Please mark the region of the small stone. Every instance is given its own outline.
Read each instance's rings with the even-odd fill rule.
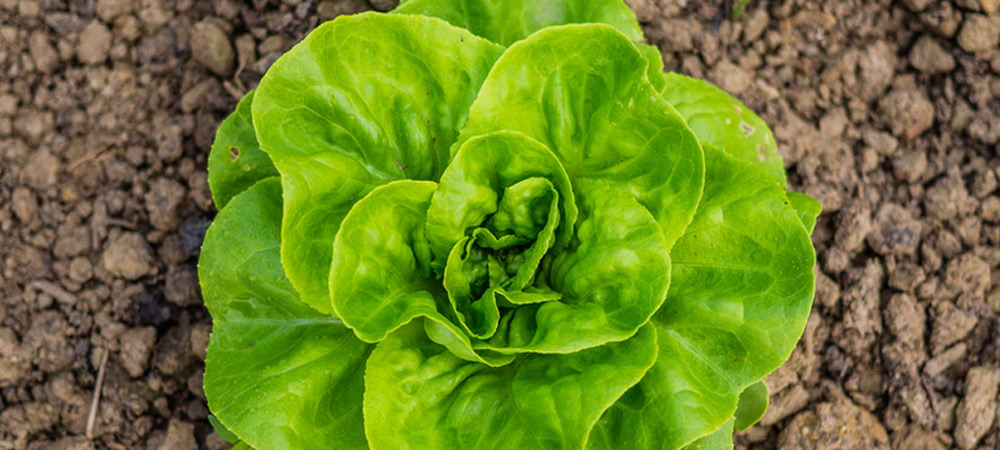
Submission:
[[[961,179],[957,177],[948,176],[943,178],[926,190],[924,201],[924,206],[926,214],[941,221],[953,219],[973,205],[975,204]]]
[[[205,99],[209,98],[210,94],[219,91],[221,87],[217,79],[213,78],[208,78],[194,86],[183,95],[181,99],[181,110],[186,113],[190,113],[203,106]],[[180,145],[179,126],[178,128],[178,136],[176,146],[177,150],[174,159],[180,155]]]
[[[120,338],[120,352],[123,365],[130,376],[134,378],[142,375],[147,369],[150,357],[156,342],[157,333],[155,327],[143,327],[139,328],[132,328],[122,334]]]
[[[927,361],[923,368],[924,373],[930,377],[934,377],[942,373],[958,361],[965,357],[967,350],[967,345],[964,343],[958,343],[931,359]]]
[[[90,280],[93,276],[93,265],[87,257],[82,256],[78,256],[71,261],[69,268],[69,275],[72,280],[78,283],[83,283]]]
[[[967,52],[975,54],[984,53],[996,48],[1000,42],[1000,29],[995,19],[979,14],[968,14],[957,36],[957,40],[960,47]]]
[[[59,311],[42,311],[32,319],[30,327],[23,340],[23,345],[32,352],[34,364],[41,370],[45,372],[59,372],[65,370],[73,363],[75,355],[73,348],[73,343],[69,338],[68,334],[70,327],[66,320]]]
[[[51,113],[29,108],[25,108],[20,110],[14,121],[13,126],[14,130],[28,141],[32,143],[39,143],[45,136],[50,134],[54,126],[54,118]]]
[[[852,204],[840,212],[837,217],[838,224],[837,231],[835,235],[835,241],[838,246],[847,252],[852,253],[859,251],[863,246],[865,240],[872,229],[872,222],[871,211],[856,204]]]
[[[910,55],[910,62],[914,67],[922,72],[932,74],[944,73],[952,71],[956,65],[954,57],[947,51],[943,49],[936,39],[927,35],[923,35],[916,43],[911,50]]]
[[[899,449],[914,450],[947,450],[948,448],[944,441],[938,433],[927,431],[917,424],[908,424],[898,435],[894,435],[895,448]]]
[[[106,60],[111,47],[112,37],[111,33],[105,25],[97,21],[93,21],[86,26],[80,33],[79,42],[77,46],[77,57],[83,64],[94,65],[103,64]]]
[[[101,20],[107,23],[111,23],[117,18],[132,13],[135,8],[135,0],[98,0],[96,6],[96,11]]]
[[[17,111],[19,102],[17,97],[13,95],[9,94],[2,94],[0,97],[0,117],[6,117],[13,116]]]
[[[921,179],[926,171],[928,163],[926,155],[923,151],[912,151],[898,158],[893,161],[893,172],[897,178],[908,183],[913,183]]]
[[[1000,8],[1000,0],[979,0],[980,6],[983,12],[989,15],[996,13]]]
[[[890,450],[889,441],[886,431],[877,418],[867,411],[845,400],[834,403],[821,403],[812,410],[805,411],[796,416],[781,432],[778,437],[778,448],[785,450]]]
[[[728,61],[724,60],[715,65],[709,76],[719,87],[731,94],[738,95],[746,91],[752,83],[752,76],[740,66],[731,63]]]
[[[981,203],[981,216],[984,221],[996,224],[1000,224],[1000,197],[996,196],[989,196]]]
[[[193,267],[187,266],[170,267],[167,273],[164,291],[165,298],[170,302],[182,307],[196,305],[201,303],[197,274]]]
[[[29,48],[32,59],[38,71],[44,73],[50,73],[58,66],[59,60],[59,54],[49,40],[46,34],[38,31],[32,33],[29,39]]]
[[[397,7],[399,3],[399,0],[369,0],[369,2],[375,10],[384,11],[388,11],[393,9]]]
[[[135,280],[151,273],[153,269],[149,245],[141,234],[131,232],[122,234],[109,245],[105,251],[102,258],[105,269],[114,276],[131,280]]]
[[[163,442],[156,450],[189,450],[198,448],[198,444],[194,436],[194,425],[177,419],[172,419],[169,424],[167,433]]]
[[[30,189],[23,187],[18,187],[13,191],[11,198],[12,209],[19,220],[23,223],[28,224],[33,220],[38,208],[38,203],[36,198]]]
[[[990,286],[991,277],[989,264],[974,254],[968,253],[956,259],[950,261],[947,267],[944,281],[947,285],[961,293],[969,294],[973,296],[980,297],[985,294],[986,289]]]
[[[55,185],[57,181],[57,177],[61,164],[58,158],[54,156],[46,149],[42,149],[35,152],[28,161],[21,174],[21,182],[29,186],[39,190],[44,190]]]
[[[936,0],[903,0],[903,3],[914,12],[920,12],[926,9],[928,5],[929,5]]]
[[[911,140],[930,129],[934,121],[934,106],[923,93],[917,90],[905,90],[895,89],[880,100],[879,107],[893,133],[905,140]]]
[[[872,101],[880,97],[890,85],[895,74],[895,66],[897,61],[896,50],[882,41],[878,41],[867,48],[858,61],[860,97],[865,101]]]
[[[966,450],[974,448],[979,441],[991,427],[996,415],[998,387],[1000,389],[1000,370],[994,367],[976,367],[970,369],[966,377],[966,385],[965,394],[958,406],[956,413],[956,427],[954,433],[956,443],[961,449]]]
[[[931,346],[932,354],[938,355],[949,346],[965,338],[978,323],[978,317],[958,308],[952,303],[948,301],[941,301],[934,304],[933,325],[931,336]]]
[[[358,13],[367,9],[367,3],[363,0],[324,0],[317,5],[317,14],[321,20],[329,20],[341,15]]]
[[[175,231],[179,225],[178,209],[187,192],[185,187],[173,179],[160,177],[154,180],[145,196],[146,209],[149,215],[150,223],[157,229],[163,231]]]
[[[5,327],[0,327],[0,388],[8,386],[17,382],[30,372],[31,365],[31,356],[30,352],[23,348],[16,335],[12,329]]]
[[[231,75],[235,62],[235,53],[225,31],[213,21],[206,20],[198,23],[194,26],[191,39],[192,51],[192,56],[195,61],[220,77],[227,78]]]
[[[880,207],[875,219],[875,227],[868,235],[869,246],[877,253],[883,255],[913,255],[919,246],[922,229],[922,223],[914,218],[908,210],[894,203],[885,203]]]
[[[206,357],[208,344],[210,339],[211,331],[210,325],[206,324],[200,324],[194,326],[191,333],[191,351],[203,361]]]

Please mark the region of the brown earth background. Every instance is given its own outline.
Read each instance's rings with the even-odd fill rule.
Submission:
[[[820,199],[824,207],[814,238],[818,253],[816,302],[805,335],[789,362],[768,379],[773,402],[761,425],[739,435],[737,448],[830,449],[1000,449],[998,400],[1000,349],[1000,51],[1000,0],[754,0],[740,21],[729,20],[722,0],[631,0],[650,41],[662,47],[667,68],[711,80],[758,110],[774,129],[794,187]],[[195,267],[201,236],[214,213],[206,180],[206,158],[217,124],[281,53],[324,19],[372,8],[390,10],[395,0],[212,0],[0,0],[0,449],[228,449],[210,429],[201,380],[210,320],[199,295]],[[91,398],[105,354],[109,354],[92,439],[85,438]]]

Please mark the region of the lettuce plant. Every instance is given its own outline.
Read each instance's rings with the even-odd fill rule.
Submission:
[[[209,180],[219,212],[205,239],[198,268],[205,302],[214,320],[203,385],[219,433],[247,449],[627,449],[732,448],[732,430],[747,428],[762,416],[769,396],[762,379],[786,360],[802,332],[813,298],[815,254],[809,239],[820,205],[805,195],[785,191],[785,171],[771,131],[754,113],[715,86],[680,75],[663,73],[658,50],[640,43],[642,31],[621,0],[486,1],[409,0],[391,14],[369,13],[341,17],[320,26],[278,60],[220,127],[209,158]]]

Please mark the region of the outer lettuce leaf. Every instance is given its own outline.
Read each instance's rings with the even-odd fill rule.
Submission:
[[[448,164],[450,147],[484,78],[503,48],[432,17],[366,13],[352,16],[342,16],[317,28],[272,66],[262,80],[253,101],[253,120],[261,146],[272,158],[281,175],[285,198],[281,245],[282,263],[291,281],[306,303],[323,312],[331,312],[328,287],[333,241],[341,222],[352,205],[375,187],[397,179],[435,180]]]
[[[764,415],[769,404],[769,389],[763,381],[759,381],[751,385],[741,393],[735,416],[734,426],[736,430],[743,431],[749,428],[758,422]]]
[[[256,138],[251,115],[251,105],[255,91],[249,91],[239,103],[236,110],[224,120],[217,131],[208,159],[208,181],[217,209],[222,210],[230,199],[262,179],[278,175],[268,155],[262,151]]]
[[[544,144],[558,156],[571,179],[596,179],[633,196],[657,219],[670,246],[680,237],[696,209],[703,185],[704,161],[699,142],[680,116],[655,91],[647,76],[648,61],[629,39],[607,25],[586,24],[546,28],[511,46],[494,66],[471,110],[460,140],[499,130],[518,131]]]
[[[675,73],[668,73],[661,93],[665,99],[674,106],[700,140],[713,144],[737,159],[760,167],[784,186],[787,182],[783,160],[777,151],[777,143],[771,130],[763,120],[739,101],[721,89],[707,82]]]
[[[656,358],[655,332],[647,325],[629,340],[566,355],[524,355],[514,364],[497,369],[459,359],[426,338],[418,325],[400,329],[378,344],[369,360],[366,372],[364,405],[367,434],[372,449],[467,450],[576,449],[585,445],[589,431],[605,409],[640,379]]]
[[[822,211],[822,205],[816,200],[806,194],[790,191],[786,193],[791,205],[797,212],[801,221],[810,235],[814,231],[817,219]]]
[[[657,363],[637,386],[624,395],[603,417],[596,430],[591,448],[679,448],[718,429],[735,414],[740,393],[786,361],[804,329],[813,298],[815,254],[808,235],[780,185],[761,170],[731,157],[708,144],[706,148],[706,184],[704,196],[693,222],[673,250],[673,280],[667,300],[652,321],[658,330],[659,352]]]
[[[722,427],[708,435],[704,436],[684,447],[684,450],[733,450],[734,446],[733,442],[734,420],[730,418]]]
[[[213,332],[208,349],[204,387],[211,409],[219,421],[247,444],[260,449],[296,449],[317,448],[366,449],[361,412],[364,364],[371,349],[336,319],[311,309],[300,300],[280,269],[278,248],[281,213],[281,189],[277,178],[271,178],[260,182],[232,199],[216,218],[206,235],[199,265],[199,274],[204,300],[213,317]]]
[[[635,42],[643,40],[643,33],[631,9],[622,0],[409,0],[400,4],[393,12],[401,14],[419,14],[443,19],[456,26],[464,28],[485,39],[508,46],[543,28],[574,23],[600,23],[610,25]]]

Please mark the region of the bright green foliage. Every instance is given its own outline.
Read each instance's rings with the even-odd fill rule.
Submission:
[[[769,404],[769,390],[767,386],[762,380],[745,389],[741,394],[735,415],[735,428],[740,431],[746,430],[758,422],[764,415]]]
[[[255,93],[251,90],[239,103],[236,110],[222,122],[215,136],[208,162],[208,180],[215,203],[220,210],[235,196],[260,180],[278,174],[267,154],[261,150],[254,131],[251,115],[251,104]]]
[[[205,389],[216,430],[241,448],[271,449],[732,449],[732,431],[748,428],[764,414],[769,393],[761,380],[787,358],[802,332],[812,302],[814,253],[809,238],[821,206],[808,196],[784,191],[784,168],[771,132],[759,117],[729,95],[704,82],[663,72],[660,52],[642,43],[639,25],[622,1],[408,0],[393,14],[362,13],[323,24],[279,60],[220,128],[210,156],[210,186],[220,212],[205,238],[199,269],[204,298],[215,323],[206,361]]]

